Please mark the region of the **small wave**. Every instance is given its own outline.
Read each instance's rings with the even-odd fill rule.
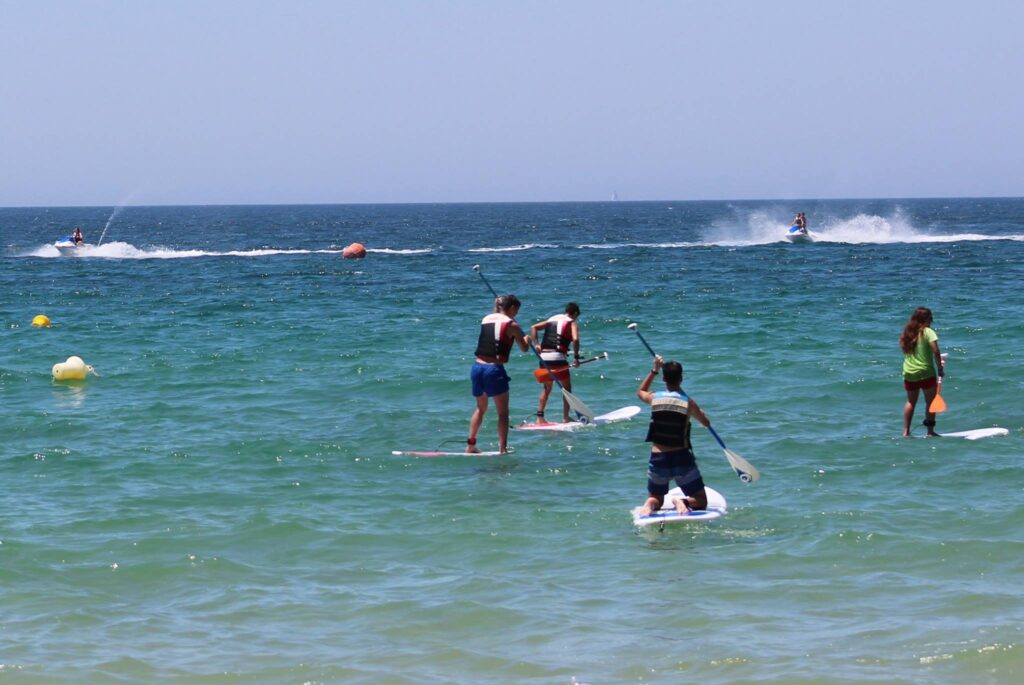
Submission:
[[[367,248],[367,252],[379,253],[386,254],[407,255],[423,254],[432,253],[433,249],[429,248],[417,249],[402,249],[380,248]]]
[[[276,255],[310,254],[330,251],[320,250],[263,248],[248,250],[218,251],[198,250],[180,250],[158,246],[142,248],[123,242],[111,242],[100,246],[83,248],[69,258],[76,259],[181,259],[203,257],[258,257]],[[44,245],[24,255],[38,257],[55,258],[64,256],[52,245]]]
[[[472,248],[467,251],[472,252],[504,252],[521,251],[533,249],[551,249],[560,247],[559,245],[549,244],[523,244],[523,245],[500,247],[493,247]]]
[[[604,249],[641,248],[669,249],[680,248],[705,246],[706,242],[691,242],[646,243],[615,243],[593,244],[583,244],[578,246],[577,249]]]

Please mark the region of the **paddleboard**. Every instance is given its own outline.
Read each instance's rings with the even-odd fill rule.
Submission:
[[[969,440],[975,440],[992,437],[1009,435],[1009,429],[998,427],[985,428],[949,433],[940,433],[940,437],[951,438],[959,438]]]
[[[708,500],[708,509],[701,511],[691,511],[684,514],[679,514],[672,503],[672,497],[683,497],[682,490],[678,487],[671,489],[665,497],[662,508],[646,516],[640,516],[640,507],[636,507],[631,510],[634,525],[641,527],[674,523],[681,523],[714,520],[726,515],[727,505],[725,498],[717,491],[705,485],[705,490]]]
[[[513,426],[515,430],[554,431],[568,432],[577,430],[583,427],[601,425],[629,420],[641,412],[641,407],[633,405],[624,407],[608,413],[596,416],[592,422],[586,424],[578,421],[572,421],[565,423],[548,423],[544,424],[530,423]]]
[[[502,454],[500,451],[483,451],[476,453],[468,453],[464,451],[454,452],[456,451],[404,451],[394,450],[391,455],[400,456],[433,457],[455,456],[466,457],[481,457],[498,456]]]

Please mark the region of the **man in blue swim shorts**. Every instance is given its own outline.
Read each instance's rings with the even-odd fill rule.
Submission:
[[[648,497],[640,511],[643,517],[662,507],[670,482],[674,480],[684,493],[684,498],[674,498],[673,505],[681,515],[689,510],[706,510],[707,497],[703,480],[695,459],[690,441],[691,419],[695,419],[706,427],[710,427],[710,421],[694,400],[686,395],[681,386],[683,374],[682,365],[676,361],[665,362],[661,356],[655,356],[653,368],[643,380],[637,392],[638,397],[652,407],[651,420],[646,440],[652,444],[648,468]],[[648,388],[661,370],[667,390],[650,392]]]
[[[509,428],[509,378],[503,366],[508,360],[513,343],[517,344],[522,351],[527,351],[530,338],[525,336],[514,318],[519,311],[520,302],[515,295],[505,295],[496,298],[494,312],[484,317],[481,324],[474,364],[471,370],[472,393],[476,400],[476,406],[471,418],[466,453],[480,453],[476,445],[478,432],[488,408],[488,397],[492,397],[498,414],[499,452],[506,453]]]

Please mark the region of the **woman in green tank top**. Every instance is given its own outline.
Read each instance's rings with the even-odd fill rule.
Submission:
[[[919,395],[923,390],[926,406],[930,405],[937,392],[937,377],[945,375],[942,360],[938,345],[938,336],[931,327],[933,319],[930,309],[920,306],[913,313],[907,322],[899,340],[900,346],[904,354],[903,369],[904,387],[908,398],[903,413],[903,437],[909,437],[911,423]],[[926,410],[926,416],[924,422],[930,436],[938,435],[935,431],[935,414]]]

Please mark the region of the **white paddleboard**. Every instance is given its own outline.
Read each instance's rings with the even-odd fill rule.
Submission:
[[[976,440],[989,437],[1004,436],[1009,434],[1009,429],[998,427],[985,428],[949,433],[940,433],[940,437],[951,438],[959,438],[969,440]]]
[[[400,456],[433,457],[459,456],[460,457],[481,457],[498,456],[502,454],[500,451],[483,451],[476,453],[469,453],[462,451],[458,452],[452,451],[404,451],[394,450],[391,455]]]
[[[592,422],[584,424],[578,421],[572,421],[565,423],[551,423],[541,424],[531,423],[512,426],[517,430],[552,431],[574,431],[587,426],[593,426],[629,420],[634,417],[642,411],[641,407],[633,405],[624,407],[608,413],[596,416]]]
[[[708,508],[703,511],[690,511],[685,514],[679,514],[672,503],[673,497],[683,497],[682,490],[678,487],[671,489],[666,496],[661,509],[646,516],[640,516],[640,507],[636,507],[631,510],[634,525],[641,527],[664,524],[714,520],[726,515],[727,505],[725,498],[717,491],[705,485],[705,490],[708,500]]]

